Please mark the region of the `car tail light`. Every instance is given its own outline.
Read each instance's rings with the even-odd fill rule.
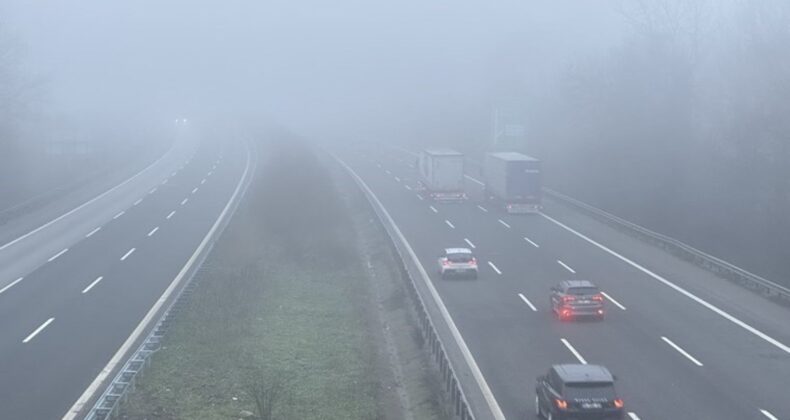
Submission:
[[[603,296],[601,295],[594,295],[592,299],[596,301],[603,302]]]
[[[477,265],[477,261],[476,258],[472,258],[469,263],[472,265]]]
[[[623,400],[618,398],[614,400],[614,404],[615,408],[623,408],[624,406],[624,402]]]
[[[555,403],[558,409],[562,410],[566,410],[568,406],[568,402],[562,399],[555,399]]]
[[[451,262],[447,259],[445,259],[442,261],[442,265],[445,266],[449,266]]]
[[[570,310],[566,309],[561,312],[561,316],[562,318],[566,318],[570,317],[571,313]]]

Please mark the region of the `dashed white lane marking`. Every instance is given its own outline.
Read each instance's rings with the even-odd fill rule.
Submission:
[[[592,239],[549,216],[541,212],[541,216],[571,233],[604,251],[625,263],[631,266],[692,300],[756,336],[785,352],[790,354],[790,346],[783,343],[755,328],[743,321],[731,315],[723,310],[653,272]]]
[[[633,412],[628,412],[628,416],[633,420],[640,420],[640,418]]]
[[[701,362],[692,356],[687,352],[679,346],[670,340],[666,337],[662,336],[661,339],[681,354],[691,361],[696,365],[700,367],[704,366]]]
[[[195,194],[199,189],[199,187],[195,187],[191,192],[191,194]]]
[[[567,339],[561,337],[561,341],[565,346],[574,356],[581,364],[587,364],[586,360],[582,357],[580,353],[569,343]]]
[[[140,198],[134,202],[133,205],[134,206],[136,206],[140,204],[143,200],[143,198]]]
[[[149,194],[152,194],[156,192],[158,187],[155,187],[149,191]]]
[[[560,260],[557,260],[558,264],[560,265],[570,272],[574,274],[576,273],[576,271],[566,264]]]
[[[91,283],[84,289],[83,289],[81,293],[84,294],[91,290],[91,289],[103,279],[103,276],[100,276]]]
[[[410,191],[413,189],[408,185],[404,185],[405,189],[409,190]]]
[[[62,250],[48,259],[48,262],[52,262],[53,261],[64,254],[68,251],[68,248],[66,248]]]
[[[185,199],[181,201],[180,205],[182,205],[182,206],[186,204],[187,203],[189,199],[187,198],[185,198]]]
[[[124,254],[120,259],[120,261],[125,261],[131,254],[135,252],[136,248],[132,248]]]
[[[626,307],[613,298],[605,292],[601,291],[600,293],[607,299],[612,303],[622,310],[626,310]]]
[[[201,185],[205,184],[206,180],[205,178],[203,179],[202,179],[200,183]]]
[[[477,205],[477,208],[484,212],[488,212],[488,210],[484,207],[480,205]]]
[[[387,175],[391,175],[391,171],[389,170],[385,170],[385,172]]]
[[[85,236],[87,238],[91,237],[93,235],[99,231],[100,229],[101,231],[101,226],[98,227],[94,229]]]
[[[20,282],[25,278],[23,277],[21,277],[19,278],[7,285],[1,289],[0,290],[0,294],[4,293],[6,291],[15,285]]]
[[[401,182],[401,179],[399,177],[395,176],[394,178],[396,182]]]
[[[498,222],[507,228],[511,228],[511,226],[507,223],[504,221],[500,219],[498,219]]]
[[[207,174],[207,177],[209,177],[213,175],[213,171],[209,171]]]
[[[445,222],[450,228],[455,229],[455,227],[449,220],[445,220]]]
[[[464,240],[472,249],[477,248],[475,246],[469,239],[465,238],[464,239]]]
[[[528,306],[533,312],[537,312],[537,308],[522,294],[520,292],[518,295],[524,303],[528,305]]]
[[[379,168],[382,168],[382,165],[379,163],[378,163],[375,165]]]
[[[499,275],[503,274],[502,273],[499,269],[493,262],[489,261],[488,260],[488,265]]]
[[[537,248],[541,247],[538,244],[527,237],[522,238],[533,246]]]
[[[433,206],[429,206],[430,210],[435,213],[438,213],[438,210]]]
[[[153,236],[159,229],[158,225],[157,227],[153,228],[147,235],[149,237]]]
[[[175,215],[176,211],[174,210],[175,211],[171,211],[166,217],[166,219],[170,219],[171,217]]]
[[[120,217],[124,214],[125,214],[125,211],[122,211],[118,213],[112,218],[114,220],[119,218]]]
[[[164,179],[162,183],[161,184],[161,185],[165,185],[168,181],[168,179]]]
[[[23,343],[28,343],[40,333],[49,325],[53,322],[55,318],[50,318],[42,324],[23,340]]]
[[[177,173],[177,171],[175,171],[171,173],[171,177],[174,177]]]
[[[465,175],[463,176],[473,182],[477,183],[478,185],[485,186],[485,183],[474,178],[468,175]]]
[[[417,194],[418,199],[422,200],[421,201],[425,199],[419,194]]]
[[[780,420],[768,411],[763,409],[760,409],[761,414],[762,414],[767,418],[771,420]]]

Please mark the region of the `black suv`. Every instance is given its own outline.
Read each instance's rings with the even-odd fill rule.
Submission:
[[[558,286],[551,288],[551,306],[552,310],[558,318],[564,320],[582,316],[593,317],[600,319],[604,319],[604,307],[603,296],[594,284],[585,280],[569,280],[561,282]]]
[[[614,384],[615,378],[605,367],[598,365],[571,364],[553,365],[546,375],[537,378],[535,404],[537,416],[551,420],[590,419],[622,419],[624,415],[624,404],[622,399],[618,397]]]

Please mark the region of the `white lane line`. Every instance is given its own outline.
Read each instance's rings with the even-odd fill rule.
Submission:
[[[429,206],[430,210],[434,212],[434,213],[438,213],[438,210],[433,206]]]
[[[600,293],[607,299],[612,303],[622,310],[626,310],[626,307],[613,298],[605,292],[601,291]]]
[[[114,220],[119,218],[120,217],[124,214],[125,214],[125,211],[122,211],[118,213],[112,218]]]
[[[477,208],[484,212],[488,212],[488,210],[482,206],[481,205],[477,205]]]
[[[0,294],[4,293],[6,291],[15,285],[20,282],[25,278],[23,277],[21,277],[19,278],[7,285],[1,289],[0,290]]]
[[[161,185],[165,185],[168,181],[168,179],[164,179],[162,183],[161,184]]]
[[[147,235],[149,237],[153,236],[159,229],[158,225],[157,227],[153,228]]]
[[[202,179],[200,183],[201,185],[205,184],[206,180],[205,178],[203,179]]]
[[[587,364],[586,360],[582,357],[580,353],[569,343],[567,339],[561,337],[561,341],[565,346],[576,358],[581,364]]]
[[[87,234],[86,234],[85,238],[89,238],[90,237],[96,233],[100,230],[101,230],[101,226],[99,226]]]
[[[490,261],[488,261],[488,265],[499,275],[503,274],[502,273],[495,264]]]
[[[176,212],[175,210],[173,211],[171,211],[166,217],[166,219],[168,219],[172,218],[173,214],[174,216]]]
[[[401,179],[399,177],[395,176],[394,178],[396,182],[401,182]]]
[[[68,248],[65,248],[53,256],[48,259],[48,262],[52,262],[53,261],[64,254],[68,251]]]
[[[158,188],[159,187],[154,187],[154,188],[150,190],[148,194],[152,194],[156,192]]]
[[[389,170],[385,170],[385,172],[386,174],[391,175],[391,171]]]
[[[417,194],[418,199],[422,200],[421,201],[425,199],[419,194]]]
[[[180,205],[182,205],[182,206],[186,204],[187,203],[189,199],[187,198],[185,198],[185,199],[181,201]]]
[[[498,219],[498,222],[507,228],[511,228],[511,226],[507,223],[501,219]]]
[[[740,327],[785,352],[790,354],[790,347],[735,317],[721,309],[657,274],[601,244],[595,241],[551,217],[543,213],[540,213],[543,217],[591,244],[595,246],[665,285],[671,288]]]
[[[91,289],[103,279],[103,276],[100,276],[91,283],[84,289],[83,289],[81,293],[84,294],[91,290]]]
[[[382,168],[382,165],[379,163],[376,164],[377,168]]]
[[[518,295],[522,300],[526,304],[528,305],[530,309],[534,312],[537,312],[537,308],[522,294],[520,292]]]
[[[123,261],[127,259],[136,249],[137,248],[132,248],[124,254],[120,259],[120,261]]]
[[[468,175],[464,175],[465,178],[469,179],[469,180],[478,184],[482,186],[485,186],[485,183],[474,178]]]
[[[527,237],[522,238],[533,246],[537,248],[541,247],[538,244]]]
[[[628,416],[633,420],[640,420],[640,418],[633,412],[628,412]]]
[[[766,410],[762,409],[760,409],[760,412],[767,418],[771,420],[780,420],[776,417],[771,413]]]
[[[133,205],[134,206],[136,206],[140,204],[143,200],[143,198],[140,198],[134,202]]]
[[[703,365],[702,363],[676,344],[667,338],[668,337],[660,336],[662,337],[660,338],[677,351],[695,364],[700,367],[704,366]]]
[[[445,220],[445,222],[450,228],[455,229],[455,227],[449,220]]]
[[[563,267],[570,272],[574,274],[576,273],[576,271],[566,264],[560,260],[557,260],[557,263]]]
[[[213,175],[213,171],[209,171],[207,174],[207,177],[209,177]]]
[[[29,342],[42,331],[49,325],[53,322],[55,318],[50,318],[42,324],[23,340],[23,343],[27,343]]]
[[[171,173],[171,177],[174,177],[177,173],[177,171],[175,171]]]
[[[403,186],[408,190],[410,191],[413,189],[408,185]]]
[[[477,248],[475,246],[469,239],[465,238],[464,239],[464,240],[472,249]]]
[[[195,194],[199,189],[199,187],[195,187],[191,192],[191,194]]]
[[[448,326],[453,337],[459,348],[464,360],[469,367],[473,377],[479,388],[494,419],[499,420],[505,420],[505,416],[485,378],[466,343],[424,267],[420,262],[415,252],[406,239],[387,210],[369,187],[350,166],[333,154],[333,158],[341,164],[352,176],[360,187],[366,194],[371,202],[382,211],[383,217],[393,229],[396,235],[404,245],[411,259],[415,262],[421,278],[428,289],[432,298],[438,307],[443,319]]]

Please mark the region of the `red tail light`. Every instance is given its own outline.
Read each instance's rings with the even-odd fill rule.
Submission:
[[[594,295],[592,299],[596,301],[603,302],[603,296],[601,295]]]
[[[470,264],[473,265],[477,265],[477,261],[476,258],[472,258],[470,261]]]
[[[614,404],[615,408],[623,408],[624,406],[624,402],[623,400],[618,398],[614,400]]]
[[[556,404],[558,409],[562,410],[566,410],[568,406],[567,401],[566,401],[562,399],[555,399],[555,404]]]
[[[447,259],[443,259],[442,264],[444,266],[446,266],[450,265],[450,261]]]

